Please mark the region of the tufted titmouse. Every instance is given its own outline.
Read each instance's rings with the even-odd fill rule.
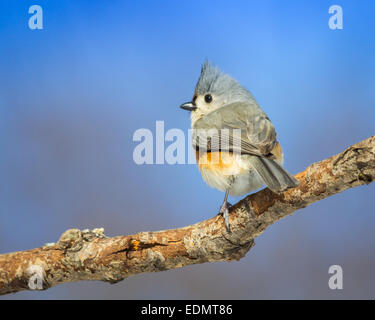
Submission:
[[[243,87],[234,79],[206,61],[201,70],[201,74],[195,89],[193,101],[182,104],[180,108],[191,111],[191,123],[193,130],[193,147],[196,151],[197,163],[203,179],[210,186],[225,192],[224,200],[219,212],[224,217],[227,230],[230,232],[228,210],[230,205],[227,201],[228,194],[237,196],[245,194],[257,189],[265,184],[274,192],[279,193],[298,185],[298,181],[282,167],[283,159],[282,149],[276,138],[276,131],[271,121],[258,105],[250,92]]]

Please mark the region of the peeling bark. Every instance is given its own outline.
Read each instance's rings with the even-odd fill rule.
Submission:
[[[37,289],[43,290],[58,284],[86,280],[99,280],[115,283],[135,274],[168,270],[198,263],[239,260],[254,246],[254,238],[258,236],[270,225],[282,218],[310,204],[351,188],[372,182],[375,178],[375,135],[367,139],[352,146],[340,154],[311,165],[304,171],[294,176],[299,180],[300,186],[280,194],[275,194],[267,188],[246,197],[231,208],[230,213],[231,234],[226,231],[223,218],[219,216],[182,228],[152,232],[141,232],[134,235],[111,237],[105,237],[103,229],[85,230],[71,229],[64,232],[57,243],[52,243],[36,249],[0,255],[0,295],[24,290]]]

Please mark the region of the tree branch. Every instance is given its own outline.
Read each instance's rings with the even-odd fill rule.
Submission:
[[[135,235],[121,236],[110,238],[105,236],[103,229],[86,230],[70,229],[62,235],[57,243],[48,244],[42,247],[30,250],[0,255],[0,295],[27,289],[47,289],[58,284],[83,280],[100,280],[114,283],[139,273],[162,271],[199,263],[238,260],[245,256],[254,244],[254,238],[258,236],[270,225],[282,218],[310,204],[353,187],[372,182],[375,178],[375,135],[352,146],[338,155],[311,165],[295,176],[300,182],[299,187],[277,195],[267,188],[246,197],[231,208],[230,215],[231,233],[227,233],[222,216],[218,216],[183,228],[153,232],[142,232]]]

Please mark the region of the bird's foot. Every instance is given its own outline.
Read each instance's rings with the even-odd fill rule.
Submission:
[[[230,228],[229,219],[229,209],[232,205],[228,202],[224,202],[221,207],[219,211],[219,214],[223,216],[225,222],[226,230],[229,232],[231,232]]]

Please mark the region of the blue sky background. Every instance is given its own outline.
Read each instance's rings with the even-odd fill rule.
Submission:
[[[108,236],[179,227],[215,216],[224,194],[205,185],[195,165],[158,165],[138,166],[132,161],[134,131],[140,128],[155,130],[155,120],[164,120],[166,129],[179,128],[186,132],[190,126],[189,115],[177,107],[191,98],[204,59],[209,59],[251,91],[273,122],[284,149],[286,168],[293,173],[301,171],[308,165],[342,151],[350,145],[375,134],[375,1],[139,1],[18,1],[2,0],[0,6],[0,253],[30,249],[57,240],[66,229],[104,227]],[[21,292],[1,299],[112,298],[116,299],[163,298],[312,299],[375,298],[374,184],[353,189],[314,204],[274,224],[256,239],[256,246],[239,262],[197,265],[161,273],[138,275],[115,285],[96,282],[84,282],[61,285],[44,292]],[[344,272],[344,291],[333,291],[328,288],[328,267],[334,264],[342,265]],[[344,30],[330,30],[328,8],[334,4],[342,5],[344,15]],[[28,8],[34,4],[42,5],[44,30],[28,29]]]

